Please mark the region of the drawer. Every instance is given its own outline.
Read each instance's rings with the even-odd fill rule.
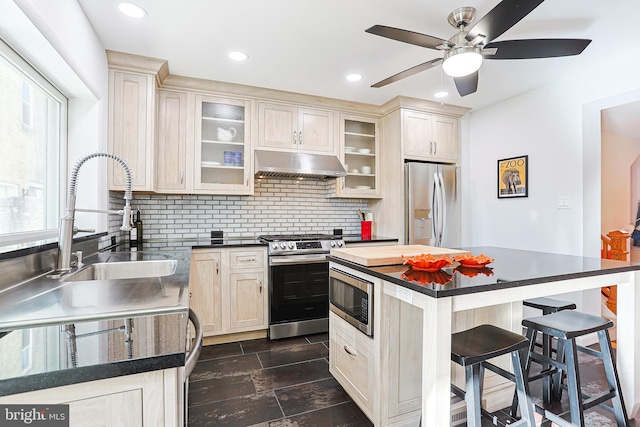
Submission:
[[[260,269],[265,267],[265,250],[251,250],[249,251],[229,251],[229,257],[230,269],[233,270],[256,269]]]
[[[352,326],[336,316],[334,313],[330,313],[330,371],[369,418],[373,420],[375,377],[373,348],[371,340]]]

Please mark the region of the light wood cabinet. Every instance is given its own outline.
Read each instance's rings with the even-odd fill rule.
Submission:
[[[223,316],[222,309],[223,305],[222,300],[223,296],[221,274],[221,260],[222,256],[220,251],[198,250],[193,250],[190,268],[190,306],[197,314],[202,326],[203,332],[206,336],[218,334],[223,332]]]
[[[451,117],[431,114],[406,109],[402,111],[402,139],[405,159],[443,161],[453,163],[457,162],[459,158],[458,149],[458,119]]]
[[[155,146],[155,191],[166,193],[185,193],[192,185],[192,168],[187,164],[188,150],[188,137],[187,133],[189,122],[189,96],[186,92],[166,90],[161,89],[158,94],[158,113],[157,142]]]
[[[259,117],[258,124],[259,130],[258,147],[262,148],[292,150],[302,150],[311,152],[332,153],[336,150],[334,144],[335,139],[334,118],[335,112],[327,110],[261,102],[259,106]]]
[[[330,372],[343,386],[350,396],[370,419],[375,419],[374,408],[374,400],[377,395],[377,379],[379,375],[375,368],[373,341],[351,325],[330,311],[329,324]]]
[[[109,111],[108,140],[109,152],[120,156],[130,168],[132,179],[132,189],[139,191],[152,191],[152,154],[154,139],[156,88],[154,75],[111,69],[109,73]],[[108,162],[109,190],[124,190],[126,186],[126,176],[122,167],[114,162]]]
[[[144,427],[177,427],[183,425],[184,388],[180,380],[179,367],[162,371],[154,371],[111,378],[40,390],[1,397],[0,404],[23,404],[27,402],[34,405],[49,404],[69,404],[69,427],[117,427],[121,426]]]
[[[251,101],[239,99],[214,97],[203,95],[196,95],[195,142],[195,173],[194,188],[195,192],[214,194],[253,194],[253,179],[251,172]]]
[[[379,119],[375,118],[345,114],[340,114],[340,135],[341,141],[340,148],[342,161],[347,171],[347,176],[336,180],[336,193],[337,197],[361,198],[378,198],[382,197],[380,173],[381,167],[379,133]]]
[[[205,336],[210,336],[267,329],[268,325],[266,248],[222,248],[219,250],[195,249],[192,254],[190,282],[191,306],[200,318]]]

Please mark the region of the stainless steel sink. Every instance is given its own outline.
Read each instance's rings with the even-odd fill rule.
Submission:
[[[174,274],[178,264],[177,260],[169,259],[165,260],[129,261],[125,262],[112,262],[92,264],[81,270],[68,276],[63,280],[66,282],[81,281],[104,280],[150,278],[168,276]]]

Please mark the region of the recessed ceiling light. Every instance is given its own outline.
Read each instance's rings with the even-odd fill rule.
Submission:
[[[146,17],[147,13],[145,9],[138,5],[133,3],[127,2],[122,2],[118,4],[118,9],[124,14],[132,18],[140,19]]]
[[[448,96],[448,92],[444,91],[439,91],[434,94],[434,97],[439,98],[443,98]]]
[[[238,61],[243,61],[247,59],[248,59],[248,55],[242,52],[238,51],[233,51],[228,53],[228,57],[233,60]]]
[[[362,76],[359,74],[357,74],[353,73],[355,74],[350,74],[346,76],[346,79],[353,82],[358,81],[362,79]]]

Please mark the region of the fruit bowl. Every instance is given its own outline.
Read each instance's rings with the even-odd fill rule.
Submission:
[[[413,270],[429,272],[435,272],[452,263],[452,259],[445,255],[437,256],[430,254],[421,254],[413,257],[406,257],[402,255],[404,265],[409,265]]]
[[[494,261],[493,259],[483,254],[475,256],[470,254],[463,254],[454,256],[455,260],[459,262],[462,267],[471,268],[481,269],[486,267],[486,266]]]

